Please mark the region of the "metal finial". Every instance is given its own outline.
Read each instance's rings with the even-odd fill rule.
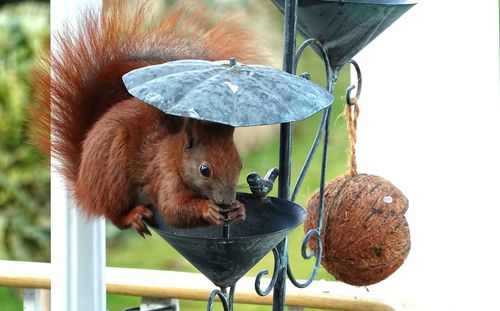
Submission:
[[[310,73],[306,72],[305,72],[301,74],[300,77],[305,79],[307,80],[311,80],[311,77]]]

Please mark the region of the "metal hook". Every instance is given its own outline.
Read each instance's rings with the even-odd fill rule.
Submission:
[[[357,79],[356,99],[359,99],[361,93],[362,83],[362,78],[361,71],[359,65],[356,61],[350,59],[349,63],[353,65],[356,71]],[[351,101],[351,94],[352,90],[356,87],[355,85],[350,85],[346,90],[345,97],[347,105],[352,106],[353,104]]]
[[[351,106],[354,104],[351,101],[351,91],[356,87],[353,85],[351,85],[347,87],[345,95],[346,103],[347,105]]]

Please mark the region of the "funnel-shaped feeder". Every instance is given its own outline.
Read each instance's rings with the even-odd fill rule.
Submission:
[[[305,210],[295,203],[272,197],[261,198],[254,195],[240,193],[236,198],[246,206],[246,220],[229,226],[228,238],[223,237],[224,225],[187,229],[174,228],[168,225],[155,212],[155,220],[158,225],[152,228],[201,272],[217,286],[225,288],[233,285],[282,240],[283,240],[289,231],[303,222],[306,216]]]
[[[307,38],[314,38],[321,42],[327,51],[332,69],[338,69],[345,65],[348,61],[415,4],[415,1],[401,0],[298,0],[297,17],[297,29]],[[271,0],[283,13],[285,0]]]

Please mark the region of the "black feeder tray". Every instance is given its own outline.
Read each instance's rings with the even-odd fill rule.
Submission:
[[[225,288],[233,285],[282,240],[284,239],[288,232],[303,222],[306,216],[305,210],[295,203],[271,197],[262,198],[251,194],[238,193],[237,199],[246,205],[246,220],[227,226],[223,225],[185,229],[180,229],[169,226],[155,212],[155,220],[158,225],[151,228],[155,231],[218,287]]]

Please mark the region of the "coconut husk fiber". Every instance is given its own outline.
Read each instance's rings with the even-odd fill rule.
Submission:
[[[374,284],[386,278],[402,265],[410,250],[410,237],[408,225],[404,215],[408,207],[408,200],[401,191],[388,181],[378,176],[362,174],[352,176],[348,175],[339,177],[326,184],[324,196],[323,223],[321,234],[323,242],[322,266],[337,279],[346,283],[359,286]],[[304,228],[305,232],[317,227],[317,222],[319,191],[316,192],[307,203],[308,216]],[[308,246],[316,252],[316,242],[312,238]]]

